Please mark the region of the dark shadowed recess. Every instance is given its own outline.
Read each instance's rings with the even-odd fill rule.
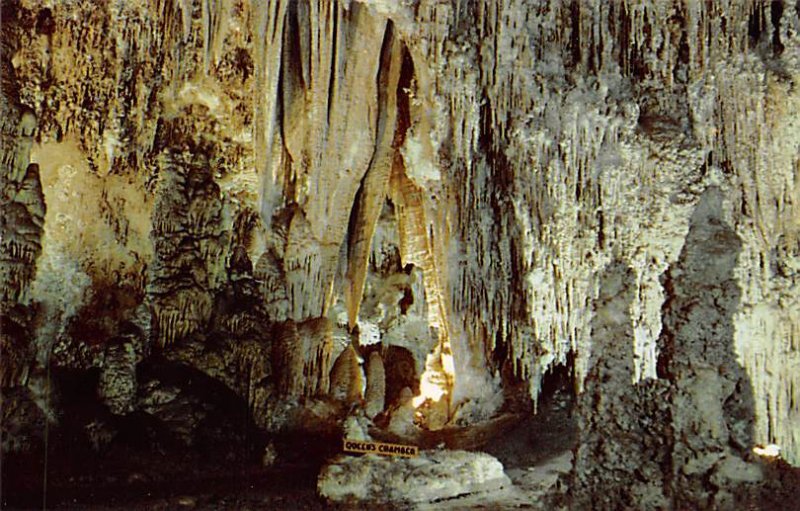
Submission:
[[[323,461],[340,447],[338,440],[296,435],[269,438],[258,431],[248,413],[246,403],[221,383],[194,369],[156,357],[152,357],[138,366],[139,401],[152,403],[126,415],[114,415],[97,399],[98,371],[54,370],[51,376],[62,414],[47,432],[47,443],[23,453],[4,455],[2,461],[2,485],[0,503],[2,509],[84,509],[173,509],[189,504],[206,509],[238,509],[247,505],[267,505],[271,508],[293,509],[287,502],[296,503],[302,509],[323,508],[315,493],[316,476]],[[279,465],[262,467],[262,456],[268,441],[273,441],[278,453]]]

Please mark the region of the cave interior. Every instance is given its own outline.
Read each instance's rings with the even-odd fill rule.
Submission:
[[[800,3],[784,0],[147,0],[1,0],[0,5],[0,440],[0,509],[550,509],[569,510],[800,509],[800,54]]]

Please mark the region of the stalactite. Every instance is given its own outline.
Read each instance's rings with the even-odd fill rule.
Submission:
[[[330,381],[332,342],[332,326],[330,321],[324,318],[316,318],[298,324],[290,319],[276,326],[276,337],[273,345],[272,362],[272,370],[276,376],[277,388],[282,396],[292,399],[328,395],[331,385]]]
[[[405,173],[403,163],[393,166],[391,182],[391,197],[397,209],[401,260],[403,264],[412,264],[422,271],[426,301],[428,308],[428,323],[436,331],[438,336],[436,349],[427,358],[425,371],[422,375],[422,381],[433,382],[431,386],[437,388],[435,400],[445,406],[451,401],[455,376],[454,372],[452,341],[449,330],[450,323],[444,291],[446,285],[444,272],[441,267],[443,263],[441,254],[438,250],[431,226],[433,222],[430,211],[426,209],[426,201],[423,189],[412,181]],[[461,374],[466,379],[473,375]],[[446,399],[439,401],[443,393]]]
[[[396,132],[404,128],[397,126],[398,95],[404,93],[398,89],[404,53],[402,45],[391,24],[387,28],[385,38],[379,78],[379,88],[376,151],[373,156],[354,205],[356,225],[349,237],[348,264],[348,282],[349,288],[347,292],[348,322],[351,330],[356,324],[363,294],[372,241],[388,191],[389,179],[398,148],[404,134]]]
[[[264,144],[263,154],[285,151],[288,164],[278,169],[264,169],[265,188],[262,193],[262,217],[270,221],[276,206],[274,199],[281,191],[274,189],[277,183],[291,181],[300,210],[294,216],[287,234],[288,241],[285,262],[292,317],[297,320],[326,314],[333,302],[332,287],[339,258],[339,250],[348,228],[350,210],[359,186],[373,160],[377,128],[386,132],[382,140],[391,141],[394,131],[391,120],[378,121],[379,84],[373,79],[379,72],[381,57],[380,47],[386,30],[386,21],[372,14],[368,8],[355,4],[346,10],[341,3],[295,2],[277,22],[282,43],[276,46],[284,54],[273,58],[281,61],[280,120],[283,148],[272,147],[274,141],[257,139],[257,145]],[[381,97],[394,99],[394,89],[388,81],[380,92]],[[384,115],[393,115],[394,111],[387,99]],[[357,89],[364,101],[353,101]],[[395,74],[400,71],[388,69],[384,73]]]
[[[447,337],[447,317],[440,279],[443,275],[437,265],[434,246],[429,229],[431,220],[427,214],[423,189],[410,180],[405,173],[402,163],[393,166],[391,185],[391,197],[397,211],[401,259],[403,264],[412,264],[422,270],[425,287],[425,294],[429,309],[429,322],[432,327],[439,329],[443,338]]]
[[[254,104],[253,137],[254,145],[253,149],[258,175],[262,181],[262,203],[261,214],[265,225],[270,225],[275,192],[274,187],[277,179],[273,163],[273,134],[276,130],[278,102],[277,95],[281,65],[283,31],[286,11],[291,2],[287,0],[281,0],[269,3],[265,8],[256,9],[251,19],[253,24],[251,31],[254,35],[254,73],[256,97]]]
[[[202,0],[201,14],[202,18],[203,54],[204,52],[203,66],[206,73],[211,65],[216,65],[219,61],[222,45],[227,31],[229,27],[229,18],[232,5],[229,0]]]

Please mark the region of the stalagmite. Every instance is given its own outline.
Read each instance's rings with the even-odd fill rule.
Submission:
[[[335,361],[331,370],[330,379],[330,396],[349,404],[358,404],[362,398],[362,391],[364,379],[363,373],[360,365],[358,355],[352,345],[348,345]]]
[[[383,361],[379,352],[373,351],[369,356],[366,366],[365,412],[368,418],[373,418],[384,409],[385,404],[386,382],[386,376]]]
[[[104,367],[100,374],[98,386],[98,391],[102,400],[112,413],[120,415],[134,411],[137,387],[136,374],[136,354],[133,346],[129,343],[119,343],[109,347],[105,355]]]
[[[402,436],[410,436],[415,430],[414,417],[416,409],[413,404],[413,392],[409,387],[405,387],[401,391],[396,403],[389,409],[390,421],[387,429],[393,433]]]
[[[732,504],[730,494],[710,492],[705,482],[709,475],[719,471],[729,462],[744,464],[741,460],[749,457],[753,444],[753,394],[751,385],[734,352],[734,329],[733,316],[743,293],[733,274],[742,246],[741,239],[722,217],[722,193],[717,187],[710,187],[702,196],[691,219],[689,231],[678,261],[670,270],[664,283],[671,300],[665,305],[664,326],[660,340],[659,375],[670,380],[670,424],[673,497],[678,508],[698,504],[703,507],[726,508]],[[728,486],[742,481],[727,480]]]
[[[598,296],[593,304],[592,345],[589,370],[578,406],[580,435],[573,468],[573,478],[570,484],[571,504],[576,509],[607,509],[622,501],[634,508],[656,509],[668,507],[664,468],[669,463],[666,446],[659,446],[658,441],[669,429],[669,414],[664,405],[666,385],[636,385],[634,370],[634,336],[630,305],[634,300],[635,272],[623,263],[615,261],[608,265],[601,278]]]
[[[259,283],[261,291],[267,310],[268,317],[273,321],[280,321],[288,318],[289,308],[289,301],[286,288],[286,279],[281,260],[279,259],[274,250],[268,250],[263,253],[257,261],[254,275]]]

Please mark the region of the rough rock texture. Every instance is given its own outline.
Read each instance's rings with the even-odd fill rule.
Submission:
[[[670,466],[669,447],[663,440],[670,430],[670,417],[666,402],[666,384],[652,380],[634,384],[633,329],[630,319],[630,306],[634,299],[635,273],[623,263],[615,262],[608,266],[600,281],[599,295],[595,302],[592,329],[592,352],[589,370],[579,402],[577,412],[580,430],[570,486],[571,506],[575,509],[606,509],[620,507],[631,509],[664,509],[669,507],[669,487],[666,483],[672,474],[664,474],[665,467]]]
[[[194,153],[166,154],[162,156],[153,215],[153,227],[150,233],[155,254],[149,268],[148,297],[153,311],[154,335],[160,345],[166,345],[206,327],[210,318],[213,301],[212,292],[218,288],[219,268],[222,258],[225,234],[221,221],[222,207],[218,186],[214,181],[204,153],[197,154],[198,148],[193,147]]]
[[[734,317],[736,350],[753,384],[757,442],[781,444],[788,459],[796,460],[798,407],[794,395],[797,357],[796,281],[777,272],[784,237],[797,237],[797,100],[791,84],[797,75],[797,6],[779,2],[652,3],[608,2],[604,3],[511,1],[470,3],[428,6],[438,15],[420,31],[441,44],[427,44],[425,60],[440,72],[433,79],[449,115],[449,164],[442,177],[455,191],[451,205],[457,241],[449,246],[453,315],[465,318],[470,342],[504,351],[528,379],[535,395],[542,370],[574,350],[579,384],[587,372],[591,348],[591,309],[601,271],[618,254],[636,273],[636,291],[632,311],[635,378],[656,377],[657,343],[662,324],[662,303],[670,298],[659,278],[680,254],[694,207],[705,188],[716,183],[725,196],[724,216],[744,243],[734,273],[743,293]],[[462,364],[456,356],[456,376]]]
[[[719,189],[711,186],[702,196],[692,216],[686,242],[677,262],[670,268],[664,280],[670,299],[664,306],[664,328],[660,336],[659,378],[635,382],[630,314],[635,286],[634,272],[619,262],[607,266],[594,307],[591,365],[580,401],[581,431],[570,490],[572,506],[582,509],[605,509],[619,505],[640,509],[680,509],[691,507],[735,510],[743,505],[742,498],[753,498],[746,485],[762,481],[765,469],[752,459],[754,410],[751,385],[734,353],[732,317],[742,293],[732,274],[742,247],[741,239],[721,217],[722,195]]]
[[[37,122],[34,112],[20,103],[17,76],[10,58],[17,50],[19,28],[14,21],[6,20],[0,28],[0,116],[0,163],[0,204],[3,213],[0,222],[0,356],[3,361],[0,371],[0,383],[4,387],[26,384],[35,349],[31,346],[33,310],[27,306],[36,270],[36,262],[42,251],[42,239],[45,210],[45,200],[42,188],[39,165],[30,162],[30,154]]]
[[[276,327],[278,331],[273,341],[273,365],[276,371],[276,382],[278,390],[282,395],[293,398],[328,394],[330,386],[332,335],[330,322],[326,318],[307,320],[299,325],[290,319]]]
[[[374,351],[370,354],[366,369],[365,412],[368,418],[373,418],[384,409],[385,405],[386,384],[384,364],[379,352]]]
[[[359,457],[338,457],[324,467],[318,479],[318,493],[330,501],[356,503],[361,505],[421,503],[494,490],[512,485],[501,463],[488,454],[463,451],[433,451],[423,453],[417,458],[394,458],[375,455],[366,455]]]
[[[800,462],[800,348],[800,229],[799,144],[800,6],[781,0],[694,2],[487,0],[321,1],[159,0],[62,2],[11,0],[2,2],[0,169],[2,173],[2,382],[4,390],[45,374],[53,349],[60,349],[53,363],[104,374],[97,394],[118,414],[131,410],[131,357],[106,346],[136,327],[135,363],[160,353],[224,383],[242,397],[263,426],[280,402],[303,406],[329,391],[359,407],[364,373],[359,349],[381,342],[390,407],[406,386],[421,400],[429,428],[488,419],[497,411],[505,374],[524,379],[535,398],[546,370],[575,356],[575,388],[596,385],[604,357],[622,363],[612,380],[643,382],[635,400],[618,399],[613,384],[607,406],[626,417],[634,403],[646,418],[666,390],[674,431],[663,434],[670,455],[705,472],[757,444],[777,444],[791,463]],[[609,265],[630,268],[621,304],[607,305],[602,289]],[[674,502],[709,498],[675,467],[668,480]],[[595,316],[609,307],[629,309],[613,325]],[[604,355],[609,338],[592,332],[609,327],[622,344]],[[408,350],[402,371],[392,366],[392,348]],[[587,432],[614,429],[586,416]],[[708,360],[697,361],[695,343],[709,347]],[[694,395],[698,383],[714,393]],[[703,198],[715,194],[713,213]]]
[[[135,398],[137,390],[136,368],[137,358],[134,347],[131,343],[115,343],[110,345],[106,351],[104,361],[100,363],[101,367],[98,390],[102,400],[109,408],[112,413],[120,415],[133,411],[135,407]]]
[[[668,272],[665,284],[670,299],[665,305],[664,326],[660,340],[659,374],[671,382],[668,398],[670,407],[669,429],[672,471],[670,481],[676,508],[692,505],[720,508],[731,508],[735,505],[730,497],[714,496],[714,489],[708,487],[708,477],[717,484],[712,475],[724,472],[726,466],[737,463],[743,465],[741,458],[749,456],[753,441],[753,400],[751,384],[734,353],[734,332],[733,317],[742,293],[733,273],[742,246],[741,239],[722,217],[722,194],[715,186],[704,193],[691,219],[689,232],[679,260]],[[760,480],[759,467],[753,467],[754,476],[744,476],[745,483]],[[735,475],[720,486],[727,487],[740,482]]]

